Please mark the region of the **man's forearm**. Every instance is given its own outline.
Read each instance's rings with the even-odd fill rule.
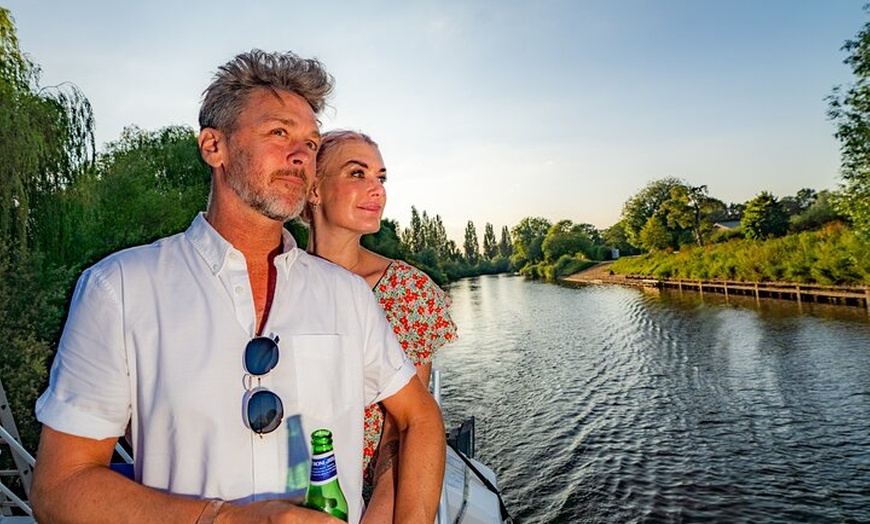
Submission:
[[[169,495],[138,484],[102,466],[87,466],[53,482],[35,482],[31,495],[36,521],[47,524],[108,523],[124,522],[129,524],[159,522],[195,523],[206,506],[206,501]]]
[[[46,426],[42,433],[30,496],[36,519],[41,524],[62,524],[139,523],[170,522],[174,524],[195,524],[209,503],[192,497],[173,495],[141,485],[110,470],[108,466],[116,439],[93,440],[58,432]],[[299,507],[287,500],[273,499],[242,505],[223,504],[214,524],[259,524],[263,522],[278,522],[282,524],[339,522],[327,514]]]

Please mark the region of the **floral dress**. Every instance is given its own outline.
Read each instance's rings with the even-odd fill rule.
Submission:
[[[451,302],[450,296],[433,282],[428,275],[403,261],[394,259],[373,289],[376,298],[383,309],[406,355],[417,366],[430,363],[438,349],[446,343],[456,339],[456,327],[447,310]],[[365,409],[364,446],[364,485],[370,489],[373,483],[373,469],[370,465],[379,443],[383,429],[384,413],[380,404],[373,404]]]

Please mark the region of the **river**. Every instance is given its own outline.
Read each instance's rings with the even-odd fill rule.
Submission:
[[[508,508],[516,523],[632,523],[636,522],[797,523],[870,523],[870,320],[865,309],[843,306],[809,308],[778,300],[728,302],[708,294],[651,294],[637,289],[603,285],[572,288],[503,275],[464,279],[448,288],[454,301],[451,311],[461,338],[438,353],[434,364],[443,372],[444,416],[449,427],[474,414],[477,424],[477,458],[495,470]]]

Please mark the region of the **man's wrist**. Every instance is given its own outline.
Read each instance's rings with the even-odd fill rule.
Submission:
[[[214,524],[218,514],[225,502],[222,500],[209,500],[197,520],[195,524]]]

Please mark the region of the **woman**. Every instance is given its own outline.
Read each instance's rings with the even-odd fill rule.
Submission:
[[[305,215],[310,225],[308,251],[342,266],[365,279],[383,308],[405,352],[417,368],[418,376],[428,388],[432,359],[439,348],[456,337],[456,328],[447,311],[451,299],[426,274],[400,260],[395,260],[376,254],[360,245],[361,235],[378,232],[386,200],[386,169],[377,144],[367,135],[352,131],[338,130],[325,133],[317,157],[316,178],[310,194]],[[366,409],[364,458],[366,498],[371,494],[371,502],[366,512],[365,522],[392,521],[393,474],[385,475],[392,468],[398,449],[398,436],[379,404]]]

